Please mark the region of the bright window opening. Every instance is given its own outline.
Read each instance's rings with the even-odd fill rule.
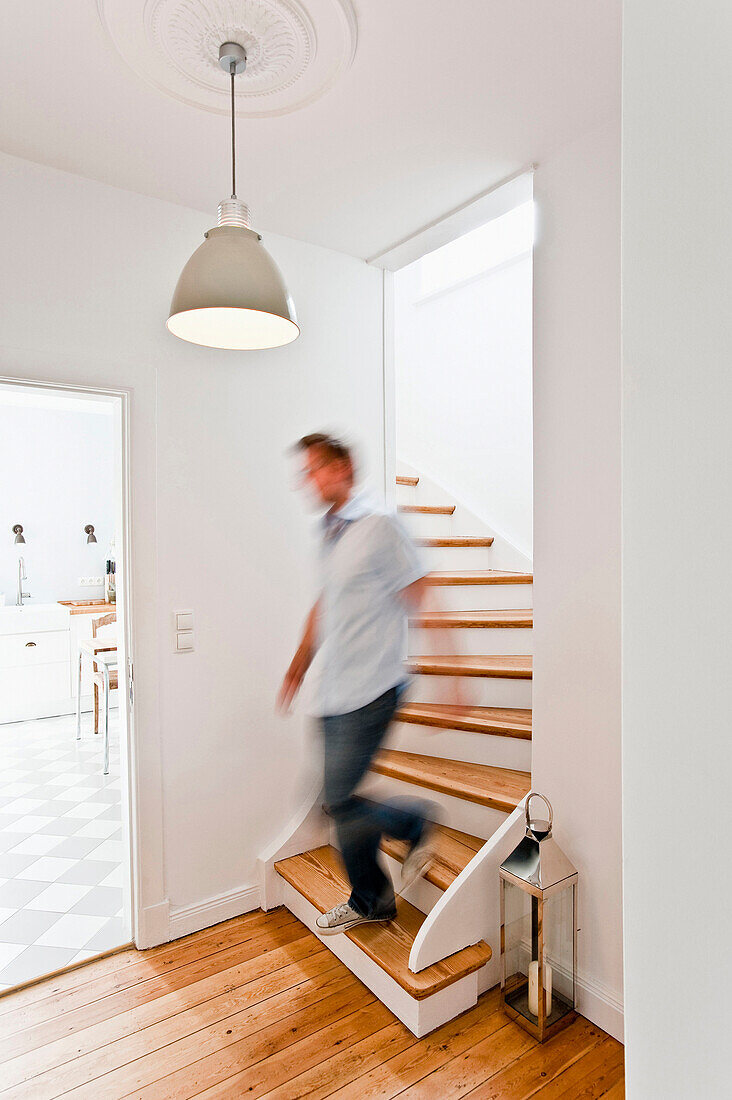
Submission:
[[[475,229],[423,257],[420,263],[420,295],[425,298],[441,292],[500,266],[507,262],[530,254],[533,245],[534,229],[534,202],[529,201]]]

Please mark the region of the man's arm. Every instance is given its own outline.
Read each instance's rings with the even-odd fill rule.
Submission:
[[[278,696],[277,703],[278,709],[284,712],[289,711],[291,704],[314,657],[317,647],[316,641],[317,621],[319,600],[313,606],[306,620],[302,638],[283,680]]]
[[[410,612],[415,612],[420,610],[424,604],[428,589],[427,578],[421,577],[400,590],[399,594]]]

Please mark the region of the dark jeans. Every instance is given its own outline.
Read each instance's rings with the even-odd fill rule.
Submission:
[[[358,797],[354,793],[382,742],[398,704],[400,687],[389,690],[369,704],[349,713],[323,717],[325,781],[325,802],[335,820],[339,844],[352,889],[350,904],[363,916],[394,912],[394,896],[391,882],[378,863],[377,856],[382,834],[415,844],[420,838],[429,804],[409,799],[396,799],[380,804]]]

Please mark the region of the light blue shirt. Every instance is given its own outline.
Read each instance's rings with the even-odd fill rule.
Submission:
[[[316,712],[322,716],[347,713],[364,706],[406,679],[404,667],[407,633],[407,608],[400,595],[400,591],[426,574],[412,541],[395,515],[376,510],[364,493],[353,494],[337,513],[328,513],[323,521],[323,544],[321,558],[322,586],[318,627],[320,680],[316,696]]]

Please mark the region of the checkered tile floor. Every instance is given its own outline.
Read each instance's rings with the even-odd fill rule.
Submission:
[[[130,940],[129,917],[123,910],[123,886],[129,862],[129,850],[121,818],[121,793],[117,712],[112,711],[110,727],[110,774],[103,776],[103,737],[91,733],[91,715],[82,715],[82,741],[75,741],[75,715],[0,726],[0,991],[121,944]]]

